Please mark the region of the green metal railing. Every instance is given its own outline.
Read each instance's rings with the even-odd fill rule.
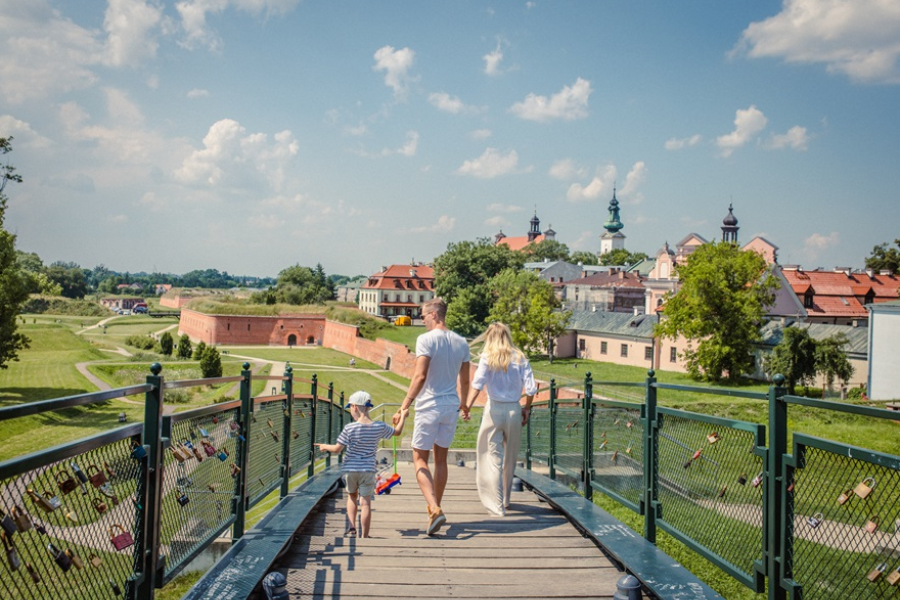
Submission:
[[[109,600],[117,598],[152,600],[155,590],[165,585],[220,536],[231,530],[232,541],[244,536],[247,510],[276,490],[286,496],[291,478],[305,469],[310,476],[322,462],[312,440],[329,443],[336,439],[345,419],[342,405],[334,403],[331,384],[326,398],[319,397],[317,379],[295,381],[290,365],[283,376],[253,376],[245,362],[241,376],[165,382],[160,364],[154,364],[145,384],[0,409],[0,421],[129,396],[144,395],[144,422],[126,425],[111,431],[0,463],[0,539],[4,552],[0,569],[0,598]],[[241,399],[164,416],[165,390],[222,383],[239,383]],[[251,398],[252,379],[282,381],[281,395]],[[293,395],[294,382],[309,383],[309,395]]]
[[[546,471],[551,478],[565,478],[579,486],[587,499],[600,492],[644,517],[643,536],[655,543],[657,530],[665,531],[755,592],[766,592],[769,599],[900,598],[900,457],[796,433],[788,454],[788,406],[794,404],[900,422],[900,412],[786,395],[781,375],[767,393],[657,383],[652,370],[644,383],[594,382],[588,373],[580,399],[561,399],[555,381],[551,381],[548,401],[535,402],[520,457],[529,469]],[[764,425],[657,406],[658,390],[739,398],[768,404],[768,438]],[[637,397],[634,391],[642,392],[643,402],[620,400]],[[594,393],[597,388],[618,399],[609,399]]]

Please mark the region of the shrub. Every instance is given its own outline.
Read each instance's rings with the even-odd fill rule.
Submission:
[[[865,386],[852,388],[848,390],[846,396],[848,400],[862,400],[866,398],[867,388]]]
[[[193,350],[190,338],[187,334],[183,334],[179,339],[177,351],[177,357],[180,359],[191,359],[193,354]]]
[[[201,340],[194,349],[193,354],[193,360],[201,360],[205,354],[207,349],[207,345]]]
[[[125,343],[130,346],[144,350],[152,350],[157,345],[154,339],[148,336],[134,335],[126,337]]]
[[[164,402],[167,404],[183,404],[191,402],[193,398],[193,394],[190,390],[182,388],[177,388],[175,389],[166,390],[164,396]]]
[[[173,351],[174,344],[174,340],[171,334],[167,331],[161,335],[160,340],[160,353],[166,356],[171,356]]]
[[[200,368],[204,378],[221,377],[223,372],[223,369],[219,352],[215,347],[210,346],[206,348],[205,352],[200,360]]]

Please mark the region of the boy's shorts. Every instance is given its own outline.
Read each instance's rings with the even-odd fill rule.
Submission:
[[[459,415],[459,404],[452,405],[440,405],[424,409],[416,409],[414,421],[414,427],[412,441],[412,448],[418,450],[432,450],[435,445],[445,448],[449,448],[454,437]]]
[[[348,494],[358,493],[362,496],[368,497],[374,495],[376,475],[374,472],[347,472],[344,476]]]

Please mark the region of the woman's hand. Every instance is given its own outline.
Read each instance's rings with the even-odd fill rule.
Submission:
[[[530,408],[526,407],[522,407],[521,411],[522,417],[522,424],[523,426],[527,425],[529,419],[530,413]]]

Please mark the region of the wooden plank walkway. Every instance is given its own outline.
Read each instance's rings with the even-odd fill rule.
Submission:
[[[378,496],[373,506],[372,539],[344,538],[347,526],[344,491],[325,499],[316,515],[310,517],[296,535],[293,544],[275,567],[286,574],[291,597],[334,598],[520,598],[612,598],[621,574],[591,540],[585,538],[561,515],[531,492],[514,493],[506,518],[489,516],[477,498],[474,469],[450,465],[449,485],[442,505],[449,522],[436,537],[426,537],[423,532],[426,520],[425,504],[414,478],[411,463],[399,464],[403,485],[394,487],[391,495]]]

